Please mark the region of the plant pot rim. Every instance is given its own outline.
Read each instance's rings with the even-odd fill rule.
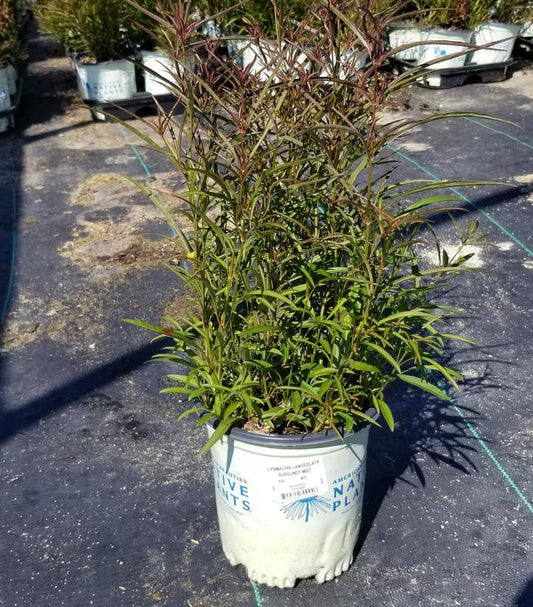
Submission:
[[[420,30],[424,30],[430,28],[431,26],[427,24],[424,24],[417,22],[400,21],[402,22],[392,22],[388,27],[388,29],[407,29],[411,30],[413,29]]]
[[[93,55],[89,53],[72,53],[72,58],[77,64],[85,66],[101,66],[107,64],[111,64],[119,62],[126,62],[131,63],[134,59],[133,57],[127,58],[120,57],[98,61],[95,60]]]
[[[319,446],[323,446],[344,443],[344,439],[353,436],[370,425],[370,422],[362,419],[361,423],[357,426],[355,430],[349,433],[344,433],[342,429],[339,429],[342,439],[335,430],[330,430],[322,432],[303,434],[266,434],[257,432],[253,432],[240,428],[233,427],[227,432],[225,436],[248,444],[266,447],[297,448]],[[377,412],[373,408],[364,413],[374,420],[378,418]],[[207,425],[215,429],[219,422],[218,418],[207,421]]]
[[[438,26],[430,26],[426,28],[428,33],[447,34],[457,35],[458,34],[464,34],[466,35],[474,33],[474,29],[469,29],[457,27],[455,28],[449,28]]]

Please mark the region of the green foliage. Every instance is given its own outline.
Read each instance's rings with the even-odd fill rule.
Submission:
[[[153,27],[153,21],[148,19],[142,12],[134,8],[124,0],[39,0],[35,7],[35,11],[43,31],[53,35],[55,39],[64,44],[71,52],[90,55],[95,61],[105,61],[127,56],[140,47],[151,48],[153,41],[147,26]],[[144,0],[140,6],[155,11],[157,0]]]
[[[533,20],[533,1],[529,0],[500,0],[495,4],[494,11],[492,16],[495,21],[509,23],[525,23]]]
[[[412,4],[419,12],[417,19],[422,23],[445,28],[474,29],[482,23],[490,20],[508,23],[522,23],[533,19],[533,2],[528,0],[417,0],[412,0]]]
[[[18,0],[0,0],[0,66],[8,62],[16,66],[22,56],[20,38],[26,12],[25,3]]]
[[[284,2],[277,3],[272,0],[246,0],[238,5],[232,0],[200,0],[195,4],[206,16],[221,15],[216,19],[225,30],[242,32],[246,30],[246,22],[251,23],[258,27],[262,34],[267,37],[273,37],[276,33],[276,20],[283,22],[287,20],[299,20],[305,17],[306,0],[288,0]]]
[[[167,318],[165,327],[136,322],[174,340],[158,357],[176,364],[175,385],[164,391],[184,395],[194,406],[183,413],[204,412],[201,423],[217,417],[221,422],[207,449],[230,427],[245,427],[248,421],[277,433],[307,433],[340,428],[350,431],[369,418],[368,411],[374,407],[392,429],[395,421],[385,398],[385,387],[396,380],[446,399],[446,394],[430,379],[434,375],[455,387],[460,375],[440,361],[448,341],[456,337],[445,332],[446,319],[456,313],[439,301],[440,288],[468,266],[464,247],[480,240],[475,221],[463,232],[458,226],[458,249],[453,255],[434,242],[441,263],[436,268],[424,263],[419,247],[433,241],[429,215],[437,208],[442,212],[449,198],[434,191],[462,184],[395,180],[395,162],[389,146],[414,127],[454,114],[430,115],[420,120],[385,120],[379,117],[389,98],[414,80],[413,73],[389,79],[381,74],[388,57],[382,43],[383,30],[399,15],[389,10],[377,13],[371,0],[364,9],[356,1],[317,1],[308,7],[306,19],[294,25],[278,23],[274,42],[257,37],[248,41],[258,61],[242,68],[222,54],[219,44],[196,36],[203,24],[191,18],[191,6],[184,0],[178,0],[175,11],[162,24],[168,49],[184,67],[175,84],[175,95],[186,106],[183,117],[162,116],[149,124],[156,133],[151,137],[129,125],[149,147],[167,157],[183,177],[187,188],[179,195],[185,205],[181,211],[164,211],[187,261],[171,268],[198,300],[198,313],[191,312],[185,321]],[[341,54],[348,40],[351,49],[368,53],[372,61],[363,69],[357,68],[357,53]],[[196,70],[186,67],[191,53],[196,58]],[[179,230],[184,218],[189,222],[189,230]],[[174,212],[184,216],[176,222]]]
[[[420,12],[420,21],[427,24],[447,28],[466,29],[468,30],[473,29],[483,22],[491,19],[496,4],[495,0],[414,0],[414,4]]]

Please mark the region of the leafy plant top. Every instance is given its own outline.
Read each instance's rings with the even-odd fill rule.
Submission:
[[[398,15],[392,10],[376,11],[373,2],[316,1],[308,6],[306,18],[293,26],[278,24],[277,37],[266,39],[255,25],[244,42],[256,57],[244,67],[224,53],[225,41],[202,40],[196,35],[204,23],[193,18],[190,4],[179,0],[171,16],[158,20],[167,37],[160,42],[183,65],[174,83],[176,97],[186,108],[183,117],[162,116],[149,124],[157,134],[150,138],[130,125],[148,147],[166,156],[185,179],[186,189],[179,194],[191,229],[182,231],[174,213],[162,207],[187,261],[171,269],[196,296],[199,308],[184,321],[168,317],[164,326],[134,321],[174,343],[157,357],[176,364],[175,385],[165,391],[186,396],[192,405],[182,414],[203,413],[200,423],[215,418],[220,421],[205,450],[232,427],[259,427],[273,433],[308,433],[331,430],[350,431],[370,420],[369,411],[374,408],[392,429],[394,416],[384,394],[387,386],[397,380],[445,399],[445,393],[434,384],[433,374],[455,387],[460,375],[441,361],[448,340],[464,338],[448,334],[445,320],[456,312],[438,299],[443,285],[468,266],[464,246],[480,240],[475,221],[459,229],[456,252],[442,251],[431,228],[431,212],[449,208],[449,196],[435,192],[459,183],[397,180],[393,147],[400,137],[421,124],[446,117],[443,113],[418,120],[379,118],[390,97],[414,80],[413,73],[389,78],[381,72],[388,59],[381,34]],[[424,263],[419,249],[434,243],[441,261],[436,268]],[[358,60],[362,52],[371,58],[363,69]]]
[[[22,53],[20,41],[21,30],[25,13],[21,8],[20,4],[14,0],[0,0],[0,67],[9,62],[15,66],[22,57]]]
[[[89,55],[92,59],[98,62],[127,57],[139,48],[150,48],[154,43],[148,26],[153,26],[154,22],[145,18],[145,14],[134,8],[124,0],[39,0],[35,7],[41,28],[66,46],[70,52]],[[146,9],[155,10],[158,4],[157,0],[143,0],[140,5]]]
[[[473,29],[483,22],[491,19],[495,9],[496,2],[493,0],[413,0],[416,7],[420,12],[420,21],[429,25],[455,29]]]

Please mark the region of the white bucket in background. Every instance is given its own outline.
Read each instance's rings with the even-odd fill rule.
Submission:
[[[533,37],[533,21],[529,21],[522,24],[521,29],[519,33],[520,36],[528,38]]]
[[[511,57],[515,42],[522,28],[522,24],[511,24],[491,22],[481,24],[474,32],[473,37],[473,42],[478,45],[488,44],[494,42],[490,47],[474,51],[470,62],[480,65],[500,63],[508,61]]]
[[[279,66],[275,65],[278,52],[275,41],[261,41],[257,43],[251,39],[238,39],[236,40],[227,40],[228,50],[230,57],[236,57],[236,62],[241,68],[245,68],[251,64],[250,73],[257,75],[260,81],[267,81],[271,76],[273,71],[283,72],[290,77],[288,73],[289,66],[295,65],[298,68],[303,68],[309,72],[312,70],[312,64],[307,56],[296,48],[290,48],[287,52],[287,66]],[[276,76],[273,80],[278,83],[280,79]],[[297,53],[296,57],[293,53]]]
[[[0,112],[11,109],[11,102],[8,84],[8,80],[7,75],[5,68],[1,68],[0,71]],[[0,133],[5,131],[9,128],[11,123],[9,117],[0,117]]]
[[[135,64],[127,60],[120,60],[98,63],[83,63],[76,59],[75,66],[78,82],[78,86],[82,99],[86,100],[103,102],[108,101],[114,101],[131,98],[137,91],[135,77]]]
[[[388,33],[389,45],[391,50],[404,45],[409,44],[419,43],[426,39],[427,35],[426,30],[414,25],[406,24],[394,24],[390,26]],[[420,46],[419,45],[394,53],[394,58],[407,61],[414,61],[419,58],[420,50]]]
[[[234,429],[211,448],[213,464],[218,517],[223,551],[232,565],[244,564],[250,579],[270,586],[291,587],[301,578],[315,577],[319,583],[332,579],[348,569],[353,559],[353,552],[361,520],[369,425],[341,440],[332,430],[328,435],[302,437],[256,434]],[[208,425],[209,434],[214,429]]]
[[[1,67],[0,66],[0,71],[3,72],[6,77],[7,81],[7,85],[10,96],[15,96],[17,89],[17,71],[15,67],[8,63]]]
[[[428,69],[444,69],[461,67],[465,64],[468,46],[464,46],[448,44],[446,42],[460,42],[469,43],[471,40],[472,32],[468,30],[460,31],[436,30],[428,30],[426,34],[425,40],[430,41],[439,41],[432,44],[423,44],[420,48],[420,53],[417,61],[417,65],[421,65],[431,61],[440,60],[431,65],[425,66]],[[463,54],[452,58],[446,59],[446,57],[463,51]]]
[[[350,50],[352,51],[343,52],[340,57],[338,78],[346,80],[353,76],[355,72],[363,69],[367,62],[369,57],[368,53],[363,50]],[[325,78],[332,75],[329,66],[324,68],[320,74],[320,77]],[[331,63],[335,64],[336,62],[334,57],[330,58]]]
[[[165,51],[142,51],[142,64],[148,69],[144,71],[144,87],[146,92],[155,95],[165,95],[172,92],[171,83],[175,82],[176,72],[176,66],[174,61]]]
[[[257,43],[250,41],[241,41],[235,41],[234,45],[237,51],[238,56],[237,61],[243,69],[252,64],[250,73],[257,75],[261,81],[265,81],[271,76],[271,70],[269,63],[272,58],[272,51],[266,43]]]

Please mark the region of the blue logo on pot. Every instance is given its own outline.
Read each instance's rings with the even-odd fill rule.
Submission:
[[[328,499],[317,496],[313,496],[294,501],[288,504],[281,509],[286,516],[286,518],[292,520],[305,518],[305,522],[308,522],[310,517],[320,513],[325,512],[331,508],[331,503]]]
[[[227,471],[217,463],[214,463],[215,486],[218,493],[234,510],[242,512],[250,512],[251,509],[248,497],[248,485],[245,479],[237,475]]]
[[[340,514],[351,510],[363,496],[364,474],[364,461],[359,467],[334,480],[330,499],[318,495],[317,487],[301,489],[292,493],[281,494],[281,498],[286,500],[295,497],[299,497],[280,508],[288,520],[303,520],[307,523],[313,516],[325,513],[330,510],[334,513]]]
[[[360,466],[349,473],[339,478],[334,480],[333,484],[332,507],[333,512],[344,512],[352,508],[362,497],[363,493],[365,461]]]

